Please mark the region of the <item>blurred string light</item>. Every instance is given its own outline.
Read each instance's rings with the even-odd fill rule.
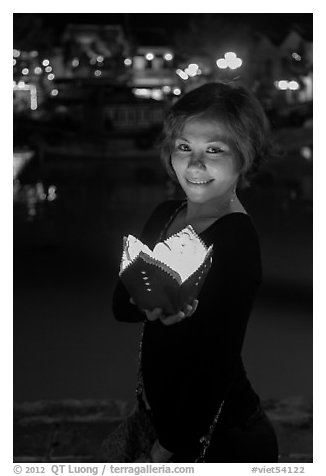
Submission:
[[[49,65],[49,60],[47,59],[45,59],[42,61],[42,65],[46,67],[47,66]]]
[[[52,89],[51,94],[53,96],[57,96],[59,93],[58,89]]]
[[[300,88],[300,87],[299,83],[295,80],[289,80],[291,81],[285,80],[280,80],[274,82],[275,87],[280,90],[299,90]]]
[[[30,106],[31,110],[36,110],[38,106],[37,103],[37,91],[36,86],[32,85],[28,85],[30,86],[31,96],[31,101]]]
[[[145,57],[148,61],[152,61],[154,58],[154,54],[150,52],[146,54]]]
[[[97,57],[97,62],[102,63],[104,61],[104,57],[100,55]]]
[[[189,78],[188,74],[184,71],[180,69],[178,69],[177,68],[176,73],[181,79],[186,80]]]
[[[224,58],[219,58],[216,62],[217,66],[221,69],[225,69],[229,68],[233,70],[238,68],[241,67],[242,63],[243,63],[241,58],[237,57],[236,53],[232,52],[228,52],[224,54]]]
[[[97,70],[94,71],[94,75],[97,77],[101,76],[102,72],[101,71],[97,69]]]
[[[39,54],[38,51],[34,50],[30,52],[30,56],[34,58],[36,58],[38,55]]]
[[[163,98],[163,93],[162,89],[158,89],[156,88],[152,90],[152,94],[151,95],[152,99],[157,100],[162,100]]]
[[[163,100],[164,96],[163,88],[152,88],[154,89],[148,88],[135,88],[133,89],[132,90],[133,94],[138,97],[141,98],[153,99],[158,101]]]
[[[296,90],[300,89],[300,86],[298,82],[294,80],[290,81],[289,80],[288,87],[291,90]]]
[[[47,78],[49,79],[47,80],[51,80],[50,81],[54,79],[55,77],[56,76],[52,73],[50,73],[51,74],[48,74]]]
[[[48,187],[47,196],[47,200],[50,201],[54,201],[57,197],[57,187],[53,185],[51,185]]]
[[[42,182],[38,182],[37,184],[36,182],[36,194],[40,201],[44,201],[46,199],[46,195],[44,190],[44,186]]]
[[[291,56],[293,56],[291,57],[297,61],[301,61],[302,58],[301,55],[300,56],[297,52],[293,52]]]
[[[190,63],[183,71],[182,69],[178,69],[177,68],[176,73],[181,79],[186,80],[190,78],[188,77],[194,77],[197,75],[201,74],[202,72],[197,64],[193,63]]]
[[[52,71],[52,67],[51,66],[47,66],[45,69],[45,72],[50,73]]]
[[[42,68],[38,66],[38,68],[37,66],[34,70],[34,73],[38,75],[42,73]]]
[[[192,77],[196,76],[199,68],[200,67],[196,64],[189,64],[187,68],[183,71],[189,76]]]
[[[79,63],[79,59],[78,58],[74,58],[71,63],[74,68],[78,67],[80,62]]]
[[[173,55],[170,53],[165,53],[164,56],[164,60],[169,61],[171,61],[173,59]]]
[[[150,90],[145,88],[135,88],[131,91],[136,95],[134,96],[141,97],[146,97],[146,98],[150,97]]]
[[[179,95],[181,94],[181,90],[178,88],[174,88],[173,90],[173,94],[178,96]]]
[[[18,58],[21,54],[20,50],[14,49],[13,50],[13,56],[14,58]]]
[[[13,66],[15,66],[17,62],[16,59],[13,59]]]
[[[288,81],[286,80],[279,80],[281,81],[276,81],[275,84],[276,87],[281,90],[286,90],[288,87]]]
[[[218,59],[216,62],[217,66],[221,69],[226,69],[228,67],[226,61],[227,60],[220,58],[222,59]]]
[[[163,85],[162,91],[167,94],[171,92],[171,87],[167,85],[165,85],[164,87]]]
[[[307,161],[311,161],[312,159],[312,150],[311,148],[307,146],[303,146],[300,150],[300,152],[303,158],[307,160]]]
[[[22,75],[28,75],[29,73],[29,69],[27,68],[23,68],[22,73]]]
[[[127,66],[131,66],[132,64],[132,60],[129,58],[127,58],[124,60],[124,64]]]

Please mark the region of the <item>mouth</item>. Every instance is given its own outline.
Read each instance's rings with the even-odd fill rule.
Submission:
[[[203,180],[195,179],[187,179],[186,177],[186,182],[191,184],[192,185],[206,185],[212,182],[214,179]]]

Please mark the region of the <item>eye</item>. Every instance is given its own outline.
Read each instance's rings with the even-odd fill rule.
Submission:
[[[189,145],[186,143],[180,143],[176,145],[176,149],[183,152],[187,152],[191,150]]]
[[[216,146],[212,146],[207,148],[207,152],[211,154],[219,154],[225,152],[225,150],[220,147]]]

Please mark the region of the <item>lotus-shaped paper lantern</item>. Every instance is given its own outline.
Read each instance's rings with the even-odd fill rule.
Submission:
[[[211,265],[213,246],[207,247],[193,229],[190,225],[165,240],[156,244],[153,250],[131,235],[124,237],[123,250],[119,276],[130,294],[139,308],[151,310],[157,307],[161,308],[166,315],[173,314],[182,309],[185,304],[190,303],[197,297]]]

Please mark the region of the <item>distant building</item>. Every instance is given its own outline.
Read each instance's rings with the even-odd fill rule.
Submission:
[[[113,80],[124,81],[128,79],[124,60],[130,53],[130,45],[124,33],[122,26],[118,25],[79,25],[71,24],[67,26],[63,37],[66,72],[66,76],[82,78],[109,78]]]
[[[173,67],[174,61],[174,53],[171,48],[152,46],[150,47],[138,47],[133,57],[133,61],[132,70],[133,74],[132,81],[133,86],[138,87],[154,87],[152,86],[161,87],[167,85],[172,87],[175,83],[175,72]]]
[[[292,29],[280,44],[275,44],[266,36],[260,35],[252,46],[250,57],[250,69],[251,81],[255,86],[256,92],[263,100],[279,104],[287,103],[306,102],[312,101],[313,92],[312,89],[312,66],[313,62],[312,53],[312,42],[306,40],[297,32]]]

